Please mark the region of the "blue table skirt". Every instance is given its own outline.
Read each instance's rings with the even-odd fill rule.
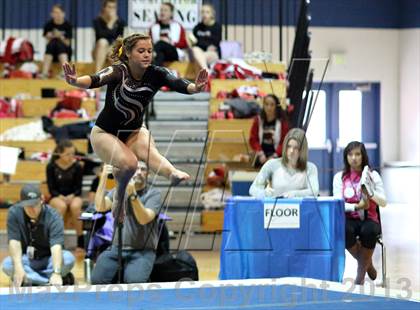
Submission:
[[[236,196],[227,201],[224,213],[224,230],[222,234],[222,241],[219,279],[275,278],[280,277],[301,277],[342,282],[345,262],[345,219],[344,204],[342,200],[326,197],[315,199],[278,199],[275,204],[283,204],[298,203],[300,207],[300,227],[291,229],[264,229],[264,201],[252,198]],[[266,199],[265,203],[274,203],[275,199]]]

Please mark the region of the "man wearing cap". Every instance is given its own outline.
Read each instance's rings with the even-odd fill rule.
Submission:
[[[159,231],[157,221],[158,216],[161,205],[161,196],[159,190],[146,187],[147,167],[144,162],[139,162],[137,170],[131,181],[127,186],[126,195],[127,202],[126,207],[126,215],[123,222],[122,239],[122,257],[124,269],[124,283],[138,283],[147,282],[152,270],[156,255],[156,247],[158,240]],[[116,232],[112,246],[100,254],[92,273],[92,284],[110,284],[114,280],[118,270],[118,231]],[[108,164],[103,170],[95,197],[96,210],[100,212],[104,212],[111,209],[114,189],[105,196],[105,185],[107,177],[111,170]]]
[[[4,259],[2,266],[5,273],[12,278],[14,285],[18,286],[25,285],[63,285],[63,278],[66,285],[75,281],[70,272],[74,264],[74,257],[69,251],[61,250],[64,243],[64,226],[62,218],[56,210],[43,202],[43,198],[38,185],[27,184],[22,187],[20,194],[21,201],[11,207],[8,212],[7,225],[7,230],[9,246],[9,256]]]

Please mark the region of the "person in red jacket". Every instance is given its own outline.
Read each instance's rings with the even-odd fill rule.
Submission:
[[[165,61],[176,61],[185,59],[186,54],[184,50],[188,47],[185,30],[180,23],[173,20],[174,6],[171,2],[163,2],[160,8],[159,20],[150,29],[150,35],[152,38],[155,53],[154,64],[161,67]]]
[[[288,119],[284,111],[281,109],[278,97],[273,94],[269,94],[263,98],[263,108],[260,114],[255,117],[251,128],[249,142],[256,155],[255,167],[260,167],[269,159],[279,157],[281,157],[283,140],[289,129]]]

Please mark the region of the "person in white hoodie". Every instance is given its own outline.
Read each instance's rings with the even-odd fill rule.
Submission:
[[[150,34],[154,47],[154,64],[158,66],[163,66],[164,62],[183,60],[186,56],[185,50],[188,46],[185,29],[183,28],[181,24],[173,20],[174,11],[175,9],[173,4],[169,2],[162,3],[160,8],[159,19],[150,29]]]
[[[380,231],[379,216],[377,212],[377,206],[386,207],[386,200],[382,180],[378,172],[369,169],[369,159],[364,144],[357,141],[353,141],[348,144],[344,150],[343,158],[344,164],[344,170],[339,172],[334,176],[333,185],[333,193],[334,197],[343,198],[345,202],[346,220],[346,226],[345,230],[346,240],[346,248],[358,262],[357,275],[355,280],[356,284],[363,284],[366,272],[372,280],[376,279],[377,273],[372,263],[372,257],[376,243],[376,239]]]

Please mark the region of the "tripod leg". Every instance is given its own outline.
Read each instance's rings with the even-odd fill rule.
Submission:
[[[122,276],[123,278],[123,272],[122,251],[122,233],[123,223],[118,223],[118,264],[118,283],[122,283],[123,281]]]

